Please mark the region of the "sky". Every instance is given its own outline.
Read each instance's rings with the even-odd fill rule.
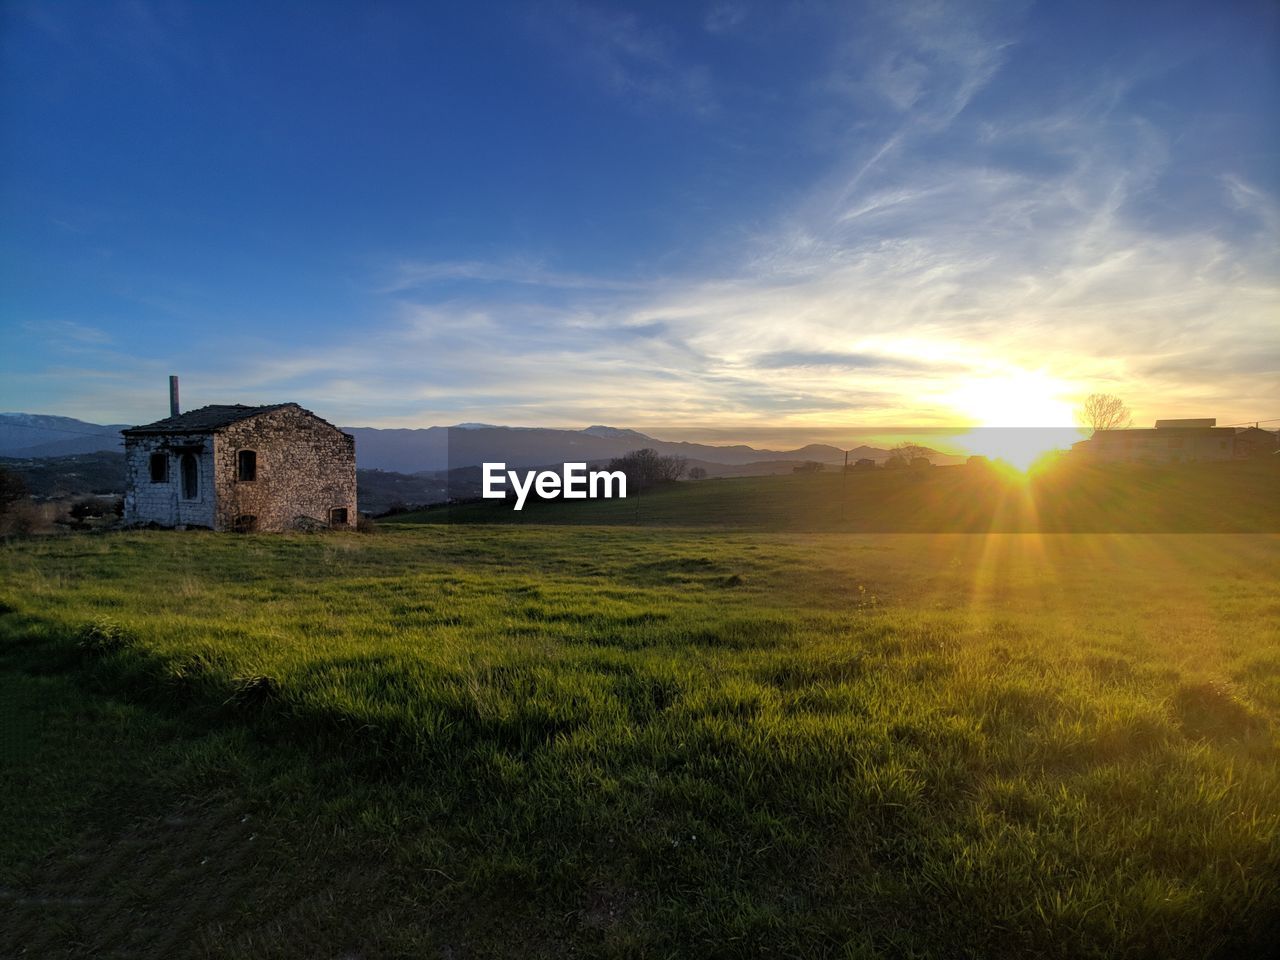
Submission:
[[[69,415],[97,422],[144,422],[167,415],[167,375],[181,375],[184,404],[297,402],[344,426],[423,426],[464,422],[579,427],[601,423],[678,439],[783,443],[834,439],[861,425],[1063,426],[1088,392],[1119,394],[1144,426],[1157,417],[1212,416],[1221,424],[1280,417],[1280,6],[1269,2],[878,3],[718,0],[665,3],[7,3],[0,12],[0,410]]]

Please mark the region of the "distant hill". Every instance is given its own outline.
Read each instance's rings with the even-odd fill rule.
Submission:
[[[664,455],[683,456],[715,475],[737,474],[745,471],[715,469],[777,462],[769,471],[754,465],[748,474],[790,470],[786,462],[818,461],[833,466],[844,463],[845,451],[832,445],[813,444],[792,450],[757,449],[746,445],[719,445],[661,440],[631,429],[597,425],[581,430],[528,427],[509,427],[470,423],[453,427],[397,428],[343,427],[356,438],[357,460],[361,468],[408,474],[430,473],[494,461],[506,462],[509,467],[527,468],[571,461],[602,462],[646,446]],[[100,425],[66,417],[19,413],[0,414],[0,456],[22,458],[54,457],[124,449],[119,433],[127,424]],[[863,457],[883,461],[890,451],[861,445],[848,453],[851,461]],[[958,459],[934,453],[935,463],[949,463]]]
[[[123,495],[125,488],[125,458],[121,452],[99,451],[93,453],[59,457],[25,458],[0,457],[0,468],[14,472],[21,477],[30,495],[40,500],[57,499],[90,495]],[[395,507],[416,506],[441,502],[446,498],[444,478],[425,475],[409,475],[385,471],[357,469],[357,478],[359,509],[363,513],[383,513]]]
[[[469,425],[463,428],[434,427],[418,429],[343,428],[355,436],[358,462],[364,467],[411,473],[431,472],[500,461],[512,468],[527,468],[565,462],[602,462],[646,446],[663,455],[685,456],[693,465],[744,466],[767,461],[818,461],[832,466],[843,464],[846,451],[831,445],[813,444],[794,450],[760,449],[745,445],[722,446],[684,441],[666,441],[632,430],[597,425],[581,430],[500,427]],[[889,456],[888,450],[861,445],[850,452],[850,460],[864,457],[881,461]],[[957,459],[934,453],[939,464]]]
[[[652,439],[634,430],[596,425],[584,429],[580,432],[602,438],[644,442]]]
[[[32,458],[65,456],[123,450],[123,439],[119,434],[128,424],[96,424],[69,417],[20,413],[2,413],[0,417],[0,457]]]
[[[122,452],[99,451],[90,453],[69,456],[34,458],[18,458],[0,457],[0,467],[18,474],[25,484],[29,494],[39,500],[88,495],[123,495],[125,486],[125,458]]]
[[[358,509],[363,514],[379,515],[393,509],[433,504],[443,502],[447,496],[444,476],[418,474],[413,475],[381,470],[357,469],[357,487]]]

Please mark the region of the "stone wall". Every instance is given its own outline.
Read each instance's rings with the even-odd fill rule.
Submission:
[[[192,434],[188,435],[145,436],[126,438],[126,489],[124,519],[125,524],[141,524],[154,523],[168,527],[184,526],[215,527],[214,490],[214,442],[211,434]],[[198,486],[196,498],[188,501],[182,497],[181,480],[181,457],[188,451],[196,458]],[[160,483],[151,483],[150,460],[152,453],[163,453],[167,459],[167,479]]]
[[[357,520],[357,507],[354,439],[316,416],[292,404],[233,424],[214,434],[215,483],[217,495],[215,530],[235,530],[237,518],[254,517],[254,530],[277,531],[312,525],[329,526],[332,509],[346,509],[346,528],[354,528]],[[256,478],[251,481],[238,480],[237,455],[242,449],[256,452]]]

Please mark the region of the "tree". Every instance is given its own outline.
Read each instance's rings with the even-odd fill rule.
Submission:
[[[661,456],[653,449],[646,448],[629,452],[621,457],[610,460],[609,471],[619,470],[627,474],[629,487],[638,491],[655,484],[678,481],[684,474],[687,467],[687,458],[680,456]]]
[[[688,470],[688,475],[691,480],[701,480],[706,478],[707,472],[705,468],[698,466],[696,466]]]
[[[4,512],[9,506],[25,498],[28,492],[27,486],[22,476],[16,472],[5,468],[0,468],[0,513]]]
[[[688,464],[687,457],[672,455],[659,458],[663,468],[662,480],[676,482],[685,474]]]
[[[909,442],[903,442],[898,444],[893,448],[885,466],[891,469],[910,466],[925,466],[932,465],[928,455],[933,452],[928,448],[921,445]]]
[[[27,496],[28,490],[23,477],[14,471],[0,467],[0,536],[27,535],[47,526],[39,508]]]
[[[1133,420],[1130,410],[1119,397],[1111,394],[1096,393],[1088,395],[1077,415],[1080,422],[1095,431],[1104,430],[1127,429],[1132,425]]]

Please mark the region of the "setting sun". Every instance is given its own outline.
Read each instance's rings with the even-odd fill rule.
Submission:
[[[1064,448],[1080,435],[1072,426],[1073,408],[1063,397],[1071,391],[1070,385],[1038,371],[1018,371],[1011,374],[975,380],[948,394],[944,400],[957,412],[977,424],[975,429],[956,438],[956,442],[969,453],[1003,461],[1023,472],[1047,452]]]
[[[949,393],[945,398],[951,407],[981,427],[1062,427],[1073,423],[1073,408],[1062,396],[1072,391],[1070,386],[1039,371],[1019,371],[1005,375],[976,379]]]

